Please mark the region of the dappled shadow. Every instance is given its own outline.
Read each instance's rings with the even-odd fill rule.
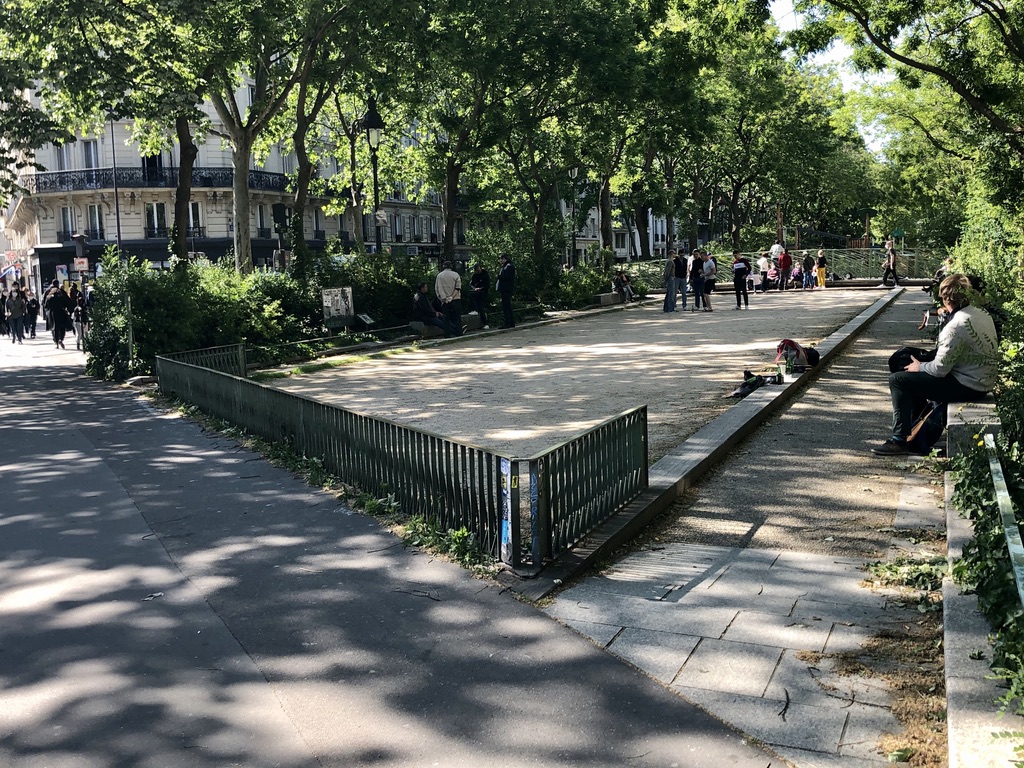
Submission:
[[[505,762],[554,766],[757,765],[773,762],[706,715],[666,692],[572,633],[455,566],[403,548],[379,525],[218,435],[201,433],[194,424],[156,412],[125,390],[86,380],[77,369],[0,370],[3,391],[13,404],[0,428],[0,464],[8,494],[0,511],[0,626],[0,763],[7,765],[95,766],[308,766],[475,766]]]

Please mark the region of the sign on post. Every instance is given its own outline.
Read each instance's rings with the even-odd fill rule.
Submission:
[[[346,327],[353,324],[355,317],[351,286],[340,288],[328,288],[322,289],[322,295],[324,318],[325,325],[329,328]]]
[[[88,258],[74,257],[73,263],[74,271],[79,272],[87,272],[89,268]]]

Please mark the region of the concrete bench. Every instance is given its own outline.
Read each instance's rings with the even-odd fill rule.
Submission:
[[[990,394],[983,400],[972,402],[947,404],[947,456],[952,457],[967,452],[979,442],[981,435],[988,433],[996,435],[1000,430],[994,396]]]
[[[423,338],[428,338],[443,337],[443,331],[435,326],[429,326],[419,321],[411,321],[408,326]],[[478,330],[482,328],[482,324],[478,314],[462,314],[462,323],[465,330]]]
[[[601,306],[607,306],[619,304],[623,302],[622,296],[617,292],[612,292],[610,293],[604,293],[595,295],[594,300],[594,304]]]

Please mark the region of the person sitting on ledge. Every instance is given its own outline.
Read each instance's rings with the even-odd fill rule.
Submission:
[[[441,329],[447,339],[456,335],[455,331],[447,317],[432,304],[428,292],[428,284],[423,281],[417,284],[417,289],[413,297],[413,320],[421,322],[426,326],[433,326]]]
[[[940,331],[934,359],[925,363],[913,357],[904,370],[892,373],[889,378],[893,415],[892,436],[872,452],[881,455],[899,455],[908,453],[908,437],[912,430],[914,417],[929,400],[942,403],[975,401],[983,398],[996,384],[998,339],[993,319],[986,311],[970,305],[970,280],[962,274],[954,274],[943,279],[939,287],[939,298],[949,317]]]

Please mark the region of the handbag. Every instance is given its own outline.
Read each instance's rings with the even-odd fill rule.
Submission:
[[[890,356],[888,363],[890,373],[902,371],[912,362],[912,357],[922,362],[929,362],[934,360],[938,350],[926,350],[921,348],[909,347],[902,347]]]
[[[946,426],[946,420],[947,408],[945,403],[929,401],[907,438],[907,444],[909,452],[916,455],[927,455],[939,440]]]

